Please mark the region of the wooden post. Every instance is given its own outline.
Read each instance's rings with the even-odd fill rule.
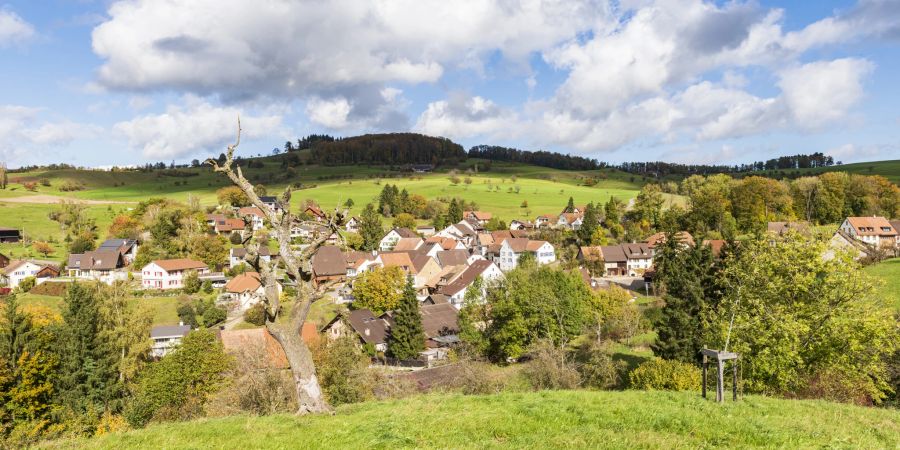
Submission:
[[[724,396],[724,361],[720,360],[717,360],[717,372],[716,397],[716,401],[722,403]]]
[[[702,370],[703,381],[702,379],[702,397],[705,399],[707,396],[708,362],[708,358],[704,353],[703,357]]]
[[[733,384],[732,388],[733,394],[733,401],[737,401],[738,384],[737,363],[738,359],[732,359]]]

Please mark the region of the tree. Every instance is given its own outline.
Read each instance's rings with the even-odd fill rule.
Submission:
[[[566,207],[564,211],[566,213],[573,213],[575,209],[573,197],[570,196]]]
[[[406,228],[415,230],[416,226],[416,220],[411,214],[407,213],[400,213],[394,217],[392,224],[392,228]]]
[[[463,218],[463,211],[461,206],[456,198],[452,198],[447,211],[446,219],[445,223],[450,224],[454,224],[460,222]]]
[[[232,365],[232,358],[227,355],[213,332],[208,330],[198,330],[188,333],[178,347],[160,361],[152,363],[141,375],[135,390],[134,398],[126,412],[126,417],[133,426],[142,426],[154,419],[164,420],[176,418],[183,419],[201,414],[205,403],[209,396],[225,384],[224,372]]]
[[[600,224],[599,213],[593,203],[589,203],[585,209],[582,224],[580,228],[576,232],[577,235],[582,244],[587,246],[592,245],[594,235]]]
[[[39,253],[43,256],[46,257],[54,252],[54,250],[50,244],[46,242],[40,241],[34,241],[32,245],[34,250]]]
[[[822,259],[827,244],[795,232],[782,239],[759,239],[742,242],[734,261],[725,269],[726,297],[708,320],[714,327],[712,345],[740,353],[744,366],[744,387],[749,392],[783,395],[822,396],[813,390],[815,386],[828,385],[827,398],[848,401],[868,400],[877,402],[884,398],[886,389],[886,361],[900,343],[892,310],[881,297],[873,295],[873,283],[869,276],[860,271],[849,252],[838,252],[833,259]],[[733,314],[733,327],[729,326]]]
[[[98,308],[99,315],[102,323],[101,330],[102,339],[107,342],[117,353],[115,361],[119,382],[130,383],[136,376],[147,360],[150,345],[147,339],[153,324],[153,308],[145,303],[135,308],[129,305],[129,296],[130,292],[128,284],[124,282],[116,282],[109,286],[98,286],[99,291]]]
[[[404,282],[404,273],[398,266],[380,268],[360,274],[353,283],[353,291],[354,301],[352,306],[359,309],[366,308],[372,310],[376,315],[397,308],[400,303]]]
[[[337,339],[323,339],[314,352],[315,363],[321,376],[323,389],[330,404],[337,405],[361,402],[371,398],[373,394],[372,381],[368,368],[370,361],[361,351],[356,340],[348,335]]]
[[[245,193],[238,187],[234,186],[222,187],[217,192],[218,204],[235,207],[241,207],[250,205],[249,199]]]
[[[801,177],[791,182],[790,188],[796,215],[802,218],[808,222],[814,222],[815,217],[817,198],[822,187],[822,183],[818,177],[811,176],[809,177]]]
[[[707,177],[693,174],[682,182],[681,193],[688,197],[689,212],[688,217],[692,230],[700,232],[708,230],[718,230],[722,233],[726,215],[731,216],[731,188],[735,182],[730,176],[723,174],[718,174]]]
[[[197,234],[191,241],[190,257],[203,262],[211,268],[221,267],[227,261],[229,250],[228,242],[223,236],[219,235]]]
[[[349,209],[350,207],[351,209],[354,205],[354,202],[352,198],[348,198],[344,203],[344,206]]]
[[[4,303],[3,314],[3,322],[0,322],[0,356],[9,364],[14,368],[16,363],[24,351],[27,336],[33,327],[29,316],[20,312],[16,295],[13,294],[7,297]]]
[[[262,184],[258,184],[254,186],[254,193],[258,196],[266,196],[267,194],[267,188]]]
[[[734,185],[731,192],[732,213],[740,229],[750,232],[759,232],[764,231],[768,221],[792,218],[792,199],[786,185],[778,181],[758,176],[749,176]]]
[[[293,251],[290,233],[295,221],[290,211],[278,214],[266,207],[255,193],[252,185],[242,174],[240,167],[234,168],[233,159],[234,152],[240,142],[240,124],[239,122],[236,144],[229,145],[224,163],[211,158],[207,160],[215,172],[225,174],[249,199],[251,204],[259,208],[272,228],[287,276],[297,281],[290,316],[284,320],[279,317],[282,313],[274,269],[264,260],[258,258],[259,243],[249,243],[245,245],[249,258],[256,266],[265,287],[265,294],[262,301],[266,306],[266,329],[284,351],[293,376],[299,406],[298,413],[324,412],[330,409],[323,395],[317,378],[315,365],[308,347],[301,338],[301,329],[307,318],[311,304],[318,294],[313,284],[308,261],[332,234],[340,235],[340,224],[344,222],[345,214],[337,213],[326,216],[324,223],[331,233],[323,233],[300,252]],[[290,185],[280,196],[282,203],[289,204],[291,192]],[[330,287],[327,283],[323,288]]]
[[[465,291],[463,305],[460,310],[458,319],[459,329],[459,338],[466,346],[471,351],[477,355],[483,355],[487,349],[488,342],[481,328],[487,321],[485,306],[484,290],[484,279],[479,275]]]
[[[652,227],[656,227],[659,223],[660,218],[664,201],[659,184],[647,184],[641,190],[635,200],[634,207],[634,212],[637,218],[648,222]]]
[[[383,236],[384,231],[381,219],[371,203],[366,205],[360,217],[360,234],[363,239],[363,249],[369,251],[377,249]]]
[[[133,217],[128,215],[119,215],[114,218],[108,230],[108,238],[131,239],[138,239],[142,230],[142,226],[140,221]]]
[[[196,271],[191,270],[187,272],[184,276],[183,281],[183,291],[188,294],[199,292],[201,285],[198,275]]]
[[[611,197],[604,206],[605,220],[606,225],[611,228],[615,224],[620,224],[625,207],[623,203],[614,197]]]
[[[390,327],[388,339],[388,351],[392,356],[401,360],[415,359],[421,351],[425,349],[425,338],[419,306],[412,281],[412,277],[407,277],[405,286],[397,308],[394,312],[394,324]]]

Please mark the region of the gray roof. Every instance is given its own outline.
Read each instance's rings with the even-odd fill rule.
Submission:
[[[386,343],[388,326],[385,320],[381,318],[375,317],[371,311],[367,309],[352,310],[347,317],[347,321],[349,324],[365,343],[374,344]]]
[[[338,246],[321,246],[312,257],[312,268],[315,276],[347,275],[347,261],[343,253]]]
[[[191,331],[191,327],[188,325],[166,325],[162,326],[157,326],[152,328],[150,334],[150,338],[160,338],[183,337]]]
[[[98,250],[113,250],[122,252],[126,252],[132,247],[137,244],[137,241],[132,239],[106,239],[98,248]]]
[[[419,309],[422,320],[423,329],[427,338],[433,338],[439,336],[452,335],[458,333],[459,329],[458,322],[458,310],[452,305],[448,303],[438,303],[433,305],[421,305]]]
[[[467,265],[467,261],[470,256],[468,250],[460,249],[450,250],[440,251],[436,253],[436,257],[441,267],[461,265]]]

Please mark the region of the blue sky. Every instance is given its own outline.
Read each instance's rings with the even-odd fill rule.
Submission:
[[[366,132],[413,131],[449,137],[467,146],[484,143],[575,153],[609,161],[660,160],[703,163],[738,163],[795,153],[824,152],[846,162],[900,158],[900,1],[707,2],[688,0],[527,0],[517,3],[499,0],[444,2],[428,0],[356,1],[129,0],[121,2],[76,0],[0,1],[0,160],[10,166],[58,162],[87,166],[139,164],[149,161],[187,161],[219,153],[233,137],[235,117],[243,118],[245,154],[268,153],[288,140],[314,132],[349,136]]]

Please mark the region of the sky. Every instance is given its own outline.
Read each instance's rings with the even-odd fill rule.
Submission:
[[[54,163],[101,167],[161,161],[182,163],[218,154],[234,139],[237,118],[241,117],[243,137],[239,155],[269,154],[288,140],[315,133],[349,136],[365,133],[409,131],[447,137],[467,147],[485,144],[576,154],[610,162],[657,160],[690,163],[740,163],[799,153],[824,152],[843,162],[900,159],[900,0],[819,1],[581,0],[254,0],[21,0],[0,2],[0,160],[10,167]]]

